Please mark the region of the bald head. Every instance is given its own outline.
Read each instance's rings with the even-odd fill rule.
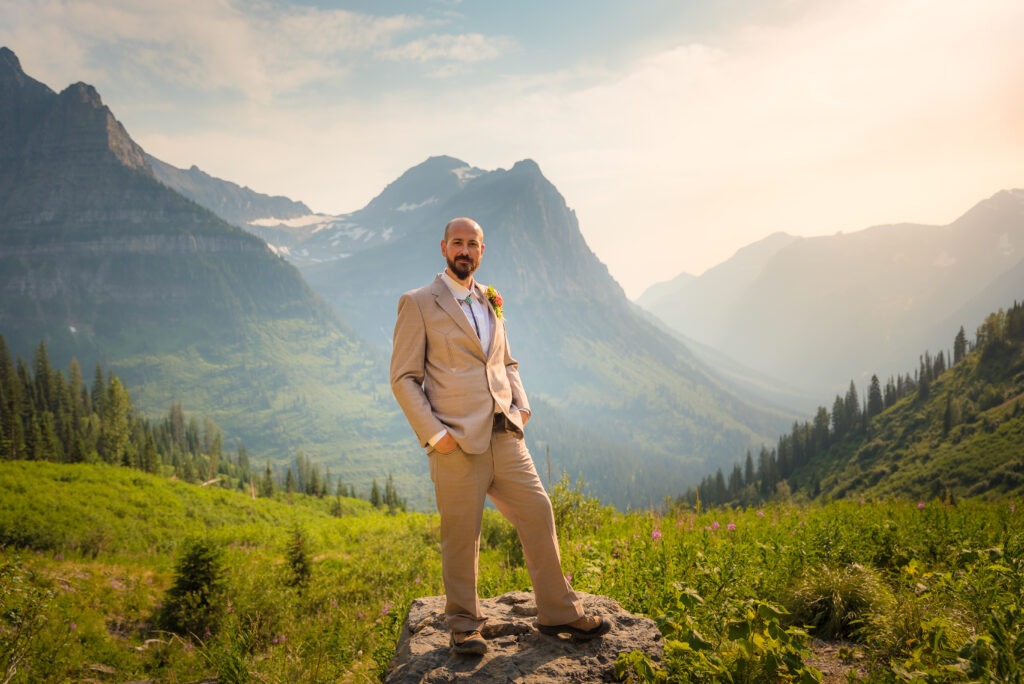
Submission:
[[[451,220],[446,224],[444,234],[444,240],[447,241],[450,237],[452,230],[458,227],[474,230],[478,233],[478,238],[482,243],[483,237],[483,230],[475,220],[465,217],[460,217]]]
[[[483,232],[478,223],[470,218],[461,217],[452,220],[446,225],[444,238],[441,242],[441,251],[446,260],[450,275],[461,283],[466,284],[470,282],[472,274],[479,266],[484,249]]]

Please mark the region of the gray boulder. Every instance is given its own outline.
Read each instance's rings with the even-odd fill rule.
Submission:
[[[612,630],[605,636],[588,641],[575,641],[567,636],[555,637],[543,635],[533,627],[537,611],[533,592],[511,592],[495,598],[482,600],[483,610],[488,619],[482,631],[490,650],[483,656],[454,655],[450,648],[450,634],[444,619],[444,596],[418,598],[412,602],[401,633],[395,656],[390,663],[386,681],[393,684],[419,682],[615,682],[614,666],[617,655],[638,649],[647,652],[657,663],[663,656],[662,638],[653,620],[626,612],[617,602],[608,597],[577,592],[587,614],[603,614],[612,620]]]

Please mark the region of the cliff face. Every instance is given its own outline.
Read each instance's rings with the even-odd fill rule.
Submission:
[[[143,412],[163,415],[172,400],[183,400],[186,410],[215,419],[231,442],[243,440],[253,458],[284,458],[298,447],[315,459],[344,459],[348,467],[334,470],[359,486],[385,471],[360,471],[365,444],[384,445],[395,408],[383,405],[376,385],[380,362],[308,287],[296,269],[272,253],[263,241],[230,224],[156,180],[149,159],[90,86],[78,82],[59,94],[26,75],[12,52],[0,48],[0,329],[13,353],[28,359],[43,338],[55,365],[62,368],[74,355],[87,370],[99,359],[123,379]]]

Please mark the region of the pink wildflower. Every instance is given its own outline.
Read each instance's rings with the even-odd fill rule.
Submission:
[[[922,501],[917,504],[917,508],[922,511],[925,507],[926,506],[924,502]]]
[[[765,512],[762,510],[758,510],[757,512],[757,516],[759,517],[763,517],[765,516]]]
[[[716,530],[719,529],[720,525],[717,521],[713,521],[712,525],[712,529]]]
[[[735,523],[733,523],[729,522],[727,526],[727,530],[731,531],[735,531],[736,527]]]
[[[72,631],[73,631],[77,630],[77,626],[75,622],[71,622],[69,625],[69,629]]]
[[[652,531],[652,540],[659,540],[663,537],[661,532],[658,528],[654,528]]]

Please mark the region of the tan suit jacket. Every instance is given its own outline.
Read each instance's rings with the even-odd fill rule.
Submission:
[[[517,363],[510,354],[503,320],[496,317],[491,306],[486,306],[491,321],[492,339],[486,356],[473,326],[439,275],[430,285],[403,294],[399,301],[390,369],[390,378],[393,392],[421,444],[426,446],[430,438],[446,428],[465,453],[484,453],[489,448],[495,413],[504,413],[521,437],[523,424],[519,409],[529,410],[529,404],[519,376]],[[486,288],[474,282],[474,295],[486,302]]]

